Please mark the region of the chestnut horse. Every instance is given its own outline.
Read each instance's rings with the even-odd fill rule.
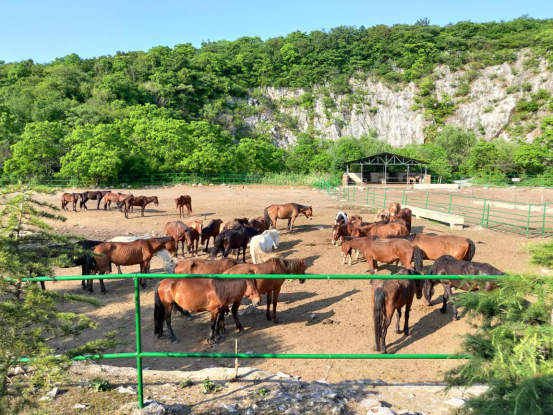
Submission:
[[[376,215],[375,216],[375,222],[381,222],[379,221],[385,222],[389,222],[390,220],[390,214],[388,209],[387,208],[383,208],[378,210]]]
[[[190,216],[192,213],[191,201],[191,197],[187,195],[182,195],[175,199],[174,199],[176,204],[176,208],[179,209],[179,218],[185,217],[184,216],[184,207],[186,207],[187,211],[187,216]]]
[[[395,310],[397,310],[396,333],[402,333],[407,337],[409,334],[409,320],[410,310],[415,294],[418,300],[422,298],[423,280],[415,280],[399,279],[397,280],[373,280],[371,301],[372,305],[375,340],[374,350],[378,351],[382,354],[387,354],[385,338]],[[421,275],[416,271],[402,269],[395,275]],[[401,307],[405,307],[404,328],[400,331]]]
[[[185,245],[189,244],[191,243],[190,232],[190,228],[181,221],[171,221],[166,223],[164,230],[165,235],[169,236],[173,239],[175,248],[173,252],[169,252],[176,257],[178,257],[178,253],[179,241],[182,246],[182,253],[183,259],[185,256]]]
[[[294,203],[287,203],[289,204],[277,205],[272,205],[264,209],[264,217],[266,221],[272,228],[276,229],[277,219],[288,219],[287,230],[291,232],[295,221],[299,214],[303,214],[312,221],[313,214],[312,207],[301,205]]]
[[[130,242],[104,242],[98,245],[94,248],[95,258],[95,266],[93,271],[101,275],[105,274],[109,267],[111,262],[120,266],[134,265],[139,264],[141,273],[146,273],[150,262],[155,253],[162,249],[166,249],[170,252],[174,250],[173,241],[171,237],[164,237],[160,238],[143,239]],[[107,291],[102,280],[100,278],[101,292],[106,293]],[[140,283],[143,288],[147,287],[144,279],[141,279]]]
[[[268,223],[266,222],[265,218],[260,216],[256,218],[249,221],[247,225],[248,226],[258,229],[261,233],[269,229]]]
[[[77,203],[82,196],[81,194],[77,193],[63,193],[61,197],[61,204],[62,210],[69,211],[67,207],[68,204],[71,203],[73,204],[73,211],[77,211],[76,209]]]
[[[201,233],[203,226],[203,220],[193,220],[191,221],[186,223],[187,226],[192,229],[192,228],[197,230],[200,234]]]
[[[82,194],[82,198],[81,200],[80,207],[86,209],[84,210],[88,210],[86,203],[89,200],[96,200],[98,201],[97,206],[97,210],[101,209],[100,208],[100,203],[103,197],[109,193],[111,193],[111,189],[106,191],[87,191]]]
[[[351,266],[351,254],[353,249],[363,252],[369,268],[369,271],[372,275],[378,268],[378,261],[388,264],[401,260],[406,269],[411,269],[411,263],[414,262],[414,268],[418,271],[422,271],[423,262],[422,257],[422,253],[418,247],[407,241],[400,239],[380,239],[374,236],[362,238],[345,237],[343,241],[342,247],[343,265],[349,255],[349,263]]]
[[[220,231],[221,225],[223,221],[219,219],[212,219],[207,226],[202,228],[201,233],[201,244],[207,244],[203,252],[208,252],[209,239],[213,237],[215,241],[215,238],[219,235]]]
[[[111,212],[111,203],[113,202],[119,207],[122,201],[129,197],[133,197],[133,194],[111,193],[109,193],[104,196],[104,210],[108,210],[108,207]]]
[[[292,259],[285,259],[278,257],[269,258],[266,262],[259,264],[240,264],[235,266],[229,270],[223,274],[305,274],[306,265],[304,260]],[[278,321],[276,310],[280,291],[285,279],[258,279],[257,284],[260,295],[267,294],[267,302],[266,317],[268,321],[272,320],[276,324]],[[273,305],[272,317],[270,311],[271,302]],[[300,279],[299,281],[302,285],[306,279]]]
[[[401,220],[405,221],[405,223],[410,234],[411,230],[412,218],[412,211],[408,208],[403,208],[393,217],[392,222],[397,222],[395,221]]]
[[[435,260],[444,255],[450,255],[457,259],[467,261],[471,261],[475,254],[475,245],[473,241],[468,238],[455,235],[429,235],[420,233],[406,236],[395,236],[389,238],[398,238],[407,240],[419,247],[423,255],[423,259]]]
[[[504,275],[504,272],[486,263],[482,263],[459,260],[449,255],[444,255],[436,260],[432,266],[427,271],[424,275]],[[477,290],[479,287],[478,283],[472,281],[454,280],[445,279],[441,280],[426,280],[424,287],[424,294],[427,305],[431,305],[434,284],[442,283],[444,291],[442,308],[438,311],[443,314],[446,312],[448,299],[452,296],[452,288],[456,288],[467,291],[472,290]],[[485,290],[488,291],[495,289],[495,282],[485,282]],[[457,309],[452,301],[453,318],[451,319],[455,321],[459,319]]]
[[[370,236],[372,235],[377,236],[380,238],[386,238],[397,235],[402,236],[406,236],[410,234],[404,221],[400,220],[401,221],[389,222],[391,223],[381,222],[371,223],[371,224],[356,228],[351,231],[351,236],[355,237],[364,236]]]
[[[221,338],[219,334],[220,328],[224,326],[224,314],[230,304],[231,309],[238,331],[242,333],[244,329],[238,318],[238,309],[244,296],[249,296],[254,306],[260,305],[261,300],[255,279],[229,279],[187,278],[185,279],[163,279],[156,288],[155,293],[154,320],[154,333],[159,338],[163,338],[163,322],[167,325],[171,342],[177,343],[178,341],[171,327],[171,313],[176,306],[189,311],[209,311],[211,316],[211,329],[208,343],[217,343]]]
[[[145,196],[138,196],[136,197],[129,197],[125,199],[122,203],[124,204],[124,212],[127,219],[129,218],[128,214],[131,209],[131,207],[136,206],[141,206],[141,215],[143,218],[146,205],[153,202],[157,207],[159,204],[157,196],[153,196],[149,197]]]
[[[349,230],[348,229],[348,224],[346,223],[341,223],[343,224],[333,225],[332,228],[332,237],[331,244],[334,245],[339,245],[339,242],[341,242],[345,236],[349,236],[351,235]]]
[[[401,207],[400,203],[396,202],[392,202],[389,206],[389,220],[393,220],[395,215],[397,215],[401,209]]]
[[[237,259],[239,259],[241,247],[243,250],[243,262],[245,262],[245,254],[247,246],[252,237],[257,235],[260,233],[256,228],[241,226],[240,227],[223,231],[215,239],[214,244],[214,248],[211,254],[211,259],[216,259],[218,253],[222,251],[223,258],[226,258],[229,254],[231,249],[238,249]]]

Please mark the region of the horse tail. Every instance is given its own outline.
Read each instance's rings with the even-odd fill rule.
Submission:
[[[419,247],[415,245],[413,248],[413,257],[414,267],[416,271],[422,272],[423,268],[423,256],[421,251]]]
[[[385,289],[379,286],[374,292],[374,300],[373,321],[375,333],[375,338],[379,340],[385,328],[386,314],[386,309],[387,293]]]
[[[474,242],[470,239],[466,238],[467,241],[469,245],[469,249],[466,254],[463,260],[467,261],[471,261],[473,258],[475,254],[475,246]]]
[[[161,299],[158,292],[159,288],[159,283],[155,290],[154,321],[154,334],[160,336],[163,334],[163,324],[165,316],[165,308]]]
[[[266,207],[264,210],[264,217],[267,223],[267,225],[269,228],[274,227],[272,223],[272,221],[269,215],[268,211],[269,207]]]
[[[222,234],[218,234],[213,243],[214,245],[211,255],[211,259],[216,259],[217,255],[218,254],[220,250],[224,248],[224,240],[222,236]]]

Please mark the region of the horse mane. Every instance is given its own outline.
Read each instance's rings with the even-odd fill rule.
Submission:
[[[388,239],[402,239],[406,240],[410,242],[413,242],[415,238],[416,238],[418,234],[417,235],[416,233],[405,236],[396,235],[392,236],[388,236]],[[393,223],[392,221],[391,223]]]
[[[281,263],[290,274],[299,274],[302,267],[302,260],[300,259],[285,259],[281,258],[279,259]]]

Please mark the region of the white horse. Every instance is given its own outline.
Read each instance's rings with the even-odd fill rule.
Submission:
[[[276,250],[279,245],[279,232],[273,229],[264,231],[261,235],[257,235],[253,237],[250,241],[250,252],[253,264],[263,262],[259,260],[262,253],[271,253],[273,246]]]
[[[346,213],[344,212],[338,212],[335,218],[335,225],[337,225],[341,223],[346,223],[348,222],[348,218]]]
[[[172,257],[166,249],[162,249],[154,253],[154,256],[157,257],[163,261],[163,268],[166,273],[170,274],[174,273],[175,268],[176,264]],[[133,236],[120,236],[112,238],[107,242],[132,242],[138,240],[146,239],[150,239],[153,237],[149,235],[135,237]],[[119,265],[117,265],[118,271],[120,274],[122,273]],[[149,264],[146,272],[149,273]]]

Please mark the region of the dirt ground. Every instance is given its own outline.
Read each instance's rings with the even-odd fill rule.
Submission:
[[[264,318],[264,305],[240,318],[247,330],[240,334],[231,329],[224,340],[213,348],[206,344],[209,327],[206,313],[195,314],[192,322],[179,317],[174,318],[173,327],[181,343],[173,344],[166,338],[158,339],[153,336],[153,310],[155,282],[151,280],[141,296],[143,351],[162,352],[233,352],[236,338],[240,352],[269,353],[372,353],[373,339],[372,313],[370,307],[370,281],[309,280],[304,284],[294,281],[285,283],[278,304],[279,324],[275,325]],[[286,258],[305,258],[310,274],[366,274],[367,268],[365,261],[354,263],[352,267],[342,266],[340,248],[330,245],[331,225],[337,212],[360,213],[367,219],[373,218],[369,210],[350,206],[312,188],[225,186],[176,186],[132,191],[136,194],[159,196],[160,206],[148,206],[144,217],[135,211],[128,220],[118,211],[95,210],[95,201],[88,202],[89,211],[66,212],[67,221],[58,226],[61,233],[81,235],[91,239],[107,239],[122,235],[162,235],[165,223],[179,218],[173,199],[182,194],[191,195],[194,213],[191,218],[231,220],[236,217],[256,217],[262,214],[264,207],[274,203],[295,202],[313,206],[314,220],[299,217],[292,233],[286,232],[284,221],[279,221],[277,228],[281,231],[281,244],[278,251]],[[388,382],[440,382],[443,373],[456,365],[456,361],[430,360],[251,360],[243,364],[275,373],[280,371],[309,380],[323,379],[333,383],[348,380],[378,378]],[[471,329],[466,320],[452,322],[450,309],[445,316],[438,313],[441,288],[437,287],[434,306],[425,306],[421,300],[415,300],[411,313],[411,336],[405,337],[389,329],[387,340],[389,353],[452,353],[456,351],[463,335]],[[135,350],[134,302],[130,280],[108,280],[106,284],[109,293],[103,297],[99,292],[99,286],[95,281],[96,295],[106,306],[96,309],[88,305],[67,306],[97,319],[100,328],[86,331],[58,346],[60,351],[100,337],[106,332],[118,330],[117,339],[124,343],[116,348],[118,352]],[[471,228],[451,232],[447,226],[414,218],[413,231],[440,234],[456,234],[471,238],[476,244],[476,261],[489,263],[505,271],[520,272],[537,271],[529,263],[529,253],[522,247],[531,242],[517,235]],[[231,367],[234,363],[229,359],[145,359],[144,366],[162,370],[199,370],[214,365]],[[47,283],[47,289],[81,294],[80,282]],[[78,275],[80,268],[58,270],[58,275]],[[110,360],[109,365],[132,366],[132,360]],[[383,274],[396,273],[397,267],[384,265],[379,272]],[[58,206],[60,194],[45,198]],[[138,272],[137,266],[124,268],[122,272]],[[161,262],[152,262],[152,269],[160,268]],[[227,325],[233,329],[232,318]],[[244,299],[243,309],[249,301]]]

